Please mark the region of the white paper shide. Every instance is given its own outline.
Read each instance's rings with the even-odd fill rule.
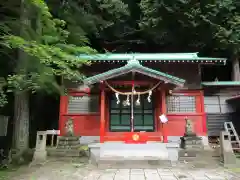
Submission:
[[[166,115],[163,114],[159,116],[161,122],[163,123],[167,123],[168,121],[168,117],[167,119]]]

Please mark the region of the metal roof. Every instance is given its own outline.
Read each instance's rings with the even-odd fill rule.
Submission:
[[[123,54],[117,53],[106,53],[104,54],[95,54],[89,55],[83,54],[79,55],[79,59],[80,58],[92,61],[101,61],[105,62],[112,61],[127,61],[131,59],[136,59],[142,61],[150,61],[157,62],[161,61],[170,62],[193,62],[202,63],[206,62],[215,63],[223,63],[225,64],[227,59],[225,58],[202,57],[198,57],[198,53],[127,53]]]
[[[110,79],[116,77],[126,74],[130,72],[137,72],[144,75],[171,83],[179,86],[183,86],[185,82],[185,80],[179,78],[162,72],[146,67],[141,65],[138,60],[134,59],[132,59],[124,66],[119,68],[113,69],[103,73],[90,77],[89,77],[84,80],[84,84],[89,85],[94,84],[98,82]]]
[[[240,86],[240,81],[215,81],[211,82],[202,82],[201,84],[204,86]]]

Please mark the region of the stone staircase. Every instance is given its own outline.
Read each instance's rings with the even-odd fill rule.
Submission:
[[[79,139],[79,137],[74,136],[70,137],[64,136],[59,136],[57,147],[53,148],[47,148],[47,155],[53,157],[82,157],[80,149],[81,147]]]
[[[179,152],[179,156],[178,163],[187,164],[200,168],[213,167],[219,167],[220,163],[220,155],[218,149],[197,150],[190,150],[180,149]]]
[[[161,167],[171,167],[171,161],[167,160],[161,160],[151,159],[153,160],[147,159],[137,160],[131,159],[125,160],[119,159],[121,160],[114,159],[110,159],[112,160],[99,160],[97,167],[101,169],[107,169],[111,168],[118,169],[123,169],[127,168],[132,169],[155,169]]]
[[[169,150],[166,143],[158,143],[136,144],[128,144],[117,142],[107,143],[97,145],[99,146],[92,147],[90,145],[90,161],[94,164],[101,168],[157,168],[162,166],[166,167],[167,166],[171,166],[172,160],[173,159],[172,154]],[[175,150],[178,151],[178,147],[176,147]],[[179,158],[175,157],[176,161]]]

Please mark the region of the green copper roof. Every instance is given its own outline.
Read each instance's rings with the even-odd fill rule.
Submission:
[[[133,59],[129,61],[128,62],[125,66],[111,70],[108,71],[91,77],[87,78],[84,80],[84,84],[90,85],[95,83],[109,79],[123,75],[130,72],[137,72],[141,74],[146,75],[150,77],[165,81],[165,82],[169,82],[176,85],[181,86],[185,83],[185,80],[169,75],[164,73],[141,65],[138,60],[134,59]]]
[[[211,82],[202,82],[201,84],[204,86],[240,86],[240,81],[215,81]]]
[[[228,59],[224,58],[220,58],[204,57],[198,57],[198,53],[131,53],[121,54],[109,53],[105,53],[107,54],[103,54],[85,55],[83,54],[78,57],[81,58],[93,61],[126,61],[134,58],[141,61],[165,61],[176,62],[180,61],[201,62],[219,62],[226,63],[224,62]]]

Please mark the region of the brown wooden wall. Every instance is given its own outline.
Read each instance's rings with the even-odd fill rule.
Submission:
[[[186,80],[186,83],[184,89],[200,89],[201,77],[199,70],[199,65],[197,64],[177,63],[170,63],[172,64],[166,63],[167,64],[161,63],[153,63],[147,62],[149,63],[142,63],[142,65],[151,68],[177,77]],[[112,69],[124,66],[127,62],[113,63],[105,62],[107,63],[97,63],[87,67],[83,67],[82,70],[87,76],[90,76],[105,72]],[[131,80],[131,77],[126,76],[124,77],[118,77],[118,79],[127,80],[125,79]],[[74,86],[68,83],[67,87],[69,87],[73,88]],[[149,80],[149,77],[142,77],[142,80],[147,79]],[[80,86],[76,84],[75,86]]]

